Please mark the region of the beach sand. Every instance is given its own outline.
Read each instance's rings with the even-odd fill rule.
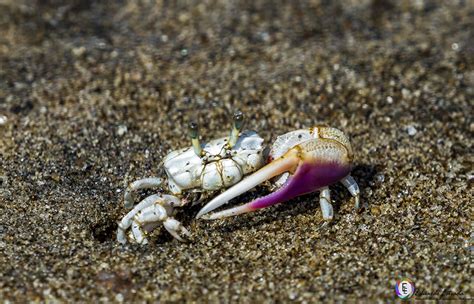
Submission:
[[[33,301],[88,302],[99,301],[224,302],[308,302],[335,300],[396,300],[395,282],[405,276],[415,283],[419,299],[472,299],[473,140],[474,52],[474,4],[470,1],[380,1],[192,1],[25,1],[8,0],[0,2],[0,291],[0,299],[14,302]],[[158,164],[169,151],[190,145],[186,125],[193,120],[199,123],[203,140],[228,135],[233,111],[240,109],[247,116],[246,128],[257,130],[269,145],[279,134],[324,123],[343,130],[350,136],[355,156],[353,175],[361,187],[362,211],[356,212],[353,199],[341,184],[331,187],[336,217],[324,227],[316,192],[262,211],[216,221],[195,220],[200,205],[183,209],[175,215],[192,233],[191,241],[181,244],[160,227],[151,234],[148,246],[118,244],[115,236],[118,222],[127,211],[123,206],[123,189],[135,179],[162,174]],[[238,205],[269,192],[262,186],[234,201]]]

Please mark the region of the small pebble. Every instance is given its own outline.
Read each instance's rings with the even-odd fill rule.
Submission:
[[[117,130],[117,135],[119,136],[123,136],[128,130],[127,126],[123,125],[120,125]]]
[[[81,47],[77,47],[72,49],[72,52],[74,56],[79,57],[83,55],[86,51],[86,48],[82,46]]]
[[[0,115],[0,126],[2,126],[6,124],[8,120],[6,116],[4,115]]]
[[[417,132],[416,128],[413,126],[411,125],[407,127],[407,132],[409,136],[414,136]]]
[[[375,215],[376,216],[380,215],[381,213],[381,211],[379,207],[375,206],[374,206],[369,210],[371,210],[371,214]]]
[[[379,183],[383,183],[385,179],[384,174],[377,174],[376,177],[376,181]]]

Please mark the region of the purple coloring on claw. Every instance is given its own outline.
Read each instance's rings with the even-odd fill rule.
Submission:
[[[322,163],[307,163],[300,166],[297,170],[294,175],[290,177],[282,187],[275,192],[263,197],[257,199],[249,203],[249,209],[254,210],[265,208],[294,198],[304,194],[314,192],[324,187],[328,186],[337,182],[346,176],[350,173],[350,166],[345,165],[341,165],[337,163]]]

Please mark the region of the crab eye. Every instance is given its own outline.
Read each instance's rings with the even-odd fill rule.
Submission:
[[[240,132],[243,126],[244,120],[244,116],[242,112],[240,111],[236,111],[233,116],[233,125],[229,138],[229,147],[233,147],[236,143],[238,139],[239,135]]]
[[[188,127],[188,131],[191,138],[192,144],[194,151],[197,156],[201,156],[202,152],[202,148],[200,143],[199,140],[199,129],[197,123],[193,122],[190,122]]]
[[[192,139],[198,138],[199,134],[199,130],[198,126],[196,122],[190,122],[188,126],[188,128],[189,134]]]
[[[234,128],[240,131],[242,128],[244,120],[244,114],[240,111],[236,111],[233,116],[234,124]]]

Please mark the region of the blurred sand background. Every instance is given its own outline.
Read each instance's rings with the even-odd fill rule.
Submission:
[[[142,300],[228,302],[313,302],[318,300],[395,299],[394,283],[403,276],[412,279],[418,289],[432,294],[442,289],[458,295],[439,294],[427,297],[463,300],[473,296],[472,273],[472,169],[474,70],[474,3],[470,1],[260,1],[27,1],[1,0],[0,9],[0,127],[0,299],[13,301],[138,301]],[[358,214],[353,208],[353,200],[341,185],[331,188],[337,216],[332,224],[323,228],[317,192],[259,212],[212,222],[193,219],[200,207],[185,208],[176,217],[192,230],[192,241],[179,243],[159,228],[150,237],[149,246],[119,245],[115,240],[116,224],[125,213],[121,192],[129,181],[158,174],[157,165],[168,151],[190,145],[185,128],[190,120],[199,121],[204,139],[228,135],[230,116],[236,108],[246,112],[248,128],[257,130],[268,142],[287,131],[324,123],[344,130],[351,138],[357,164],[352,174],[361,186],[364,209]],[[267,192],[263,187],[244,196],[238,204]]]

